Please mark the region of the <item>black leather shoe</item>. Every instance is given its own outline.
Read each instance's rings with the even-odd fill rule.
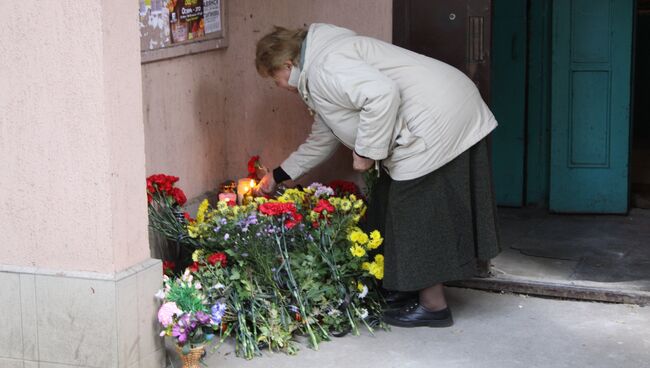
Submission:
[[[386,303],[387,307],[386,309],[399,309],[418,300],[418,293],[416,292],[389,291],[384,294],[384,299]]]
[[[400,327],[420,327],[424,326],[433,327],[448,327],[453,325],[453,321],[451,312],[449,308],[433,312],[416,302],[397,310],[392,310],[384,312],[384,320],[387,324]]]

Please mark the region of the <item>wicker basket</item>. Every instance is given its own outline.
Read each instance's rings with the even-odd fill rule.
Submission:
[[[200,346],[190,349],[190,352],[187,354],[183,354],[183,350],[181,346],[176,346],[177,352],[183,364],[182,368],[201,368],[200,363],[201,358],[202,358],[205,351],[204,346]]]

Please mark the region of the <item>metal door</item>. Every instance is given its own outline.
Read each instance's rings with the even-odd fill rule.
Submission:
[[[442,61],[454,66],[468,75],[477,85],[485,101],[489,101],[490,93],[490,51],[491,29],[491,0],[394,0],[393,5],[393,43],[397,45]]]
[[[551,133],[550,196],[549,206],[552,211],[575,213],[625,213],[628,209],[628,183],[631,71],[634,0],[565,0],[553,2],[552,110]]]

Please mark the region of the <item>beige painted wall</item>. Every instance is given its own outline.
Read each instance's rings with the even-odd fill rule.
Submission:
[[[0,24],[0,112],[0,188],[2,195],[0,202],[1,264],[74,271],[115,272],[148,258],[146,199],[144,191],[144,132],[142,123],[141,80],[139,61],[139,32],[132,0],[54,1],[2,1],[0,12],[8,16]],[[35,22],[33,14],[46,14]]]
[[[309,0],[228,0],[227,16],[229,48],[143,65],[143,83],[147,174],[163,172],[181,177],[180,185],[191,198],[215,187],[224,179],[240,177],[246,175],[246,162],[251,155],[260,154],[266,166],[275,167],[305,139],[311,125],[311,118],[298,96],[276,88],[273,83],[258,76],[254,67],[255,42],[274,25],[298,27],[315,22],[328,22],[352,29],[362,34],[390,41],[392,22],[392,0],[333,0],[329,1]],[[319,180],[323,181],[339,178],[352,178],[350,152],[342,148],[334,158],[302,181]]]

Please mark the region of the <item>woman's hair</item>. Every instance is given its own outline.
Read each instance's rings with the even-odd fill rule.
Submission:
[[[301,48],[302,43],[307,34],[307,29],[298,29],[292,30],[277,26],[274,26],[274,30],[262,38],[257,42],[255,63],[258,73],[263,77],[267,77],[272,75],[276,71],[282,67],[284,62],[290,60],[295,64],[299,64]]]

